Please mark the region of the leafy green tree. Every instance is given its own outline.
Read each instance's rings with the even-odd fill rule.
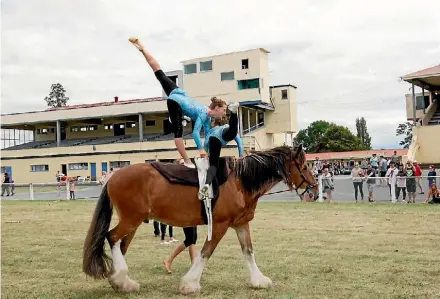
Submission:
[[[331,152],[338,152],[351,151],[362,150],[363,146],[361,143],[360,139],[355,136],[347,127],[332,124],[326,132],[321,140],[320,151]]]
[[[61,107],[66,106],[69,99],[70,98],[65,96],[66,91],[63,86],[59,83],[57,83],[51,85],[51,90],[48,96],[44,99],[49,107]]]
[[[363,116],[359,119],[360,118],[356,118],[357,139],[358,137],[362,145],[363,149],[368,150],[372,149],[371,144],[371,138],[368,132],[367,127],[366,121]]]
[[[407,122],[399,124],[396,130],[396,136],[403,136],[403,140],[400,141],[399,145],[403,146],[403,148],[409,148],[412,138],[412,130],[413,126],[412,122],[407,121]]]
[[[296,137],[296,143],[302,143],[303,147],[306,152],[316,152],[318,149],[319,143],[321,139],[330,126],[331,124],[326,121],[320,120],[311,123],[307,128],[299,131]]]
[[[360,139],[355,136],[347,127],[341,126],[321,120],[312,123],[305,129],[299,131],[295,141],[297,143],[302,143],[305,151],[310,153],[334,151],[338,152],[343,151],[354,151],[363,149]]]

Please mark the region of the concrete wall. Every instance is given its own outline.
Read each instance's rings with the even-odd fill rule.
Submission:
[[[433,125],[431,126],[418,126],[413,129],[413,134],[416,135],[417,145],[418,145],[415,151],[415,158],[419,163],[424,164],[436,164],[440,163],[440,143],[438,141],[440,134],[440,125]]]
[[[413,120],[413,109],[412,94],[405,94],[405,99],[407,115],[407,119],[409,120]],[[416,118],[418,119],[423,118],[425,114],[423,109],[417,109],[416,112]],[[426,96],[430,96],[430,101],[432,104],[432,98],[430,93],[426,91],[425,91],[424,95]],[[415,97],[423,95],[422,94],[420,91],[419,93],[415,93]]]
[[[282,87],[272,88],[272,97],[273,103],[275,107],[275,111],[268,111],[266,114],[267,118],[267,131],[270,133],[295,132],[298,130],[297,120],[296,99],[296,89],[290,86],[284,86]],[[288,99],[282,99],[282,90],[287,90]]]
[[[227,101],[242,101],[262,99],[268,100],[269,91],[267,53],[265,50],[258,49],[248,51],[238,52],[183,61],[183,66],[195,63],[197,66],[197,73],[189,74],[184,74],[184,88],[189,95],[205,104],[210,104],[210,97],[217,96]],[[257,88],[253,89],[238,90],[238,80],[255,79],[260,79],[260,89]],[[212,71],[200,71],[200,62],[208,61],[212,59]],[[221,72],[231,72],[234,72],[234,80],[221,81]],[[242,59],[249,59],[249,69],[242,69]]]

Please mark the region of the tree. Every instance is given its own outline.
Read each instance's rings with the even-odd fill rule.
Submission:
[[[306,152],[317,152],[319,149],[319,143],[321,139],[330,126],[331,124],[326,121],[320,120],[311,123],[307,128],[299,131],[296,137],[296,143],[302,143],[303,147]]]
[[[363,116],[359,119],[360,118],[356,118],[356,122],[357,138],[359,138],[360,141],[363,148],[363,149],[368,150],[372,149],[371,148],[371,138],[367,130],[367,126],[366,121]]]
[[[412,123],[407,121],[407,122],[399,124],[396,130],[396,136],[404,135],[404,139],[400,141],[399,145],[403,146],[403,148],[409,148],[412,138],[412,131],[413,125]]]
[[[59,83],[57,83],[51,85],[51,90],[48,96],[44,99],[49,107],[59,107],[66,106],[69,99],[70,98],[65,96],[66,91],[63,86]]]
[[[297,143],[302,143],[305,151],[310,153],[334,151],[348,151],[361,150],[363,147],[359,139],[346,127],[336,125],[336,124],[325,121],[315,121],[306,128],[299,131],[295,141]]]
[[[361,143],[360,139],[355,136],[347,127],[341,126],[334,124],[332,124],[326,132],[321,140],[320,149],[321,151],[336,152],[351,151],[362,150],[363,146]]]

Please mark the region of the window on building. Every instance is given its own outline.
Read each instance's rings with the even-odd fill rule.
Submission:
[[[264,112],[258,112],[258,126],[260,126],[264,125]]]
[[[208,61],[200,62],[200,72],[207,71],[212,71],[212,60]]]
[[[81,132],[83,132],[87,131],[88,127],[86,126],[81,126],[80,129]]]
[[[242,80],[238,80],[238,88],[239,90],[248,89],[259,88],[259,80],[258,78],[256,79]]]
[[[221,81],[223,81],[234,80],[235,78],[234,71],[230,72],[222,72],[221,75]]]
[[[41,129],[36,129],[36,134],[41,134]]]
[[[3,174],[6,172],[6,167],[5,166],[1,166],[1,168],[0,173]]]
[[[281,89],[281,99],[288,99],[288,93],[287,89],[283,89],[282,91]]]
[[[41,134],[48,134],[49,132],[50,131],[46,128],[42,128],[41,130]]]
[[[88,163],[84,162],[80,163],[74,163],[68,164],[69,170],[88,170]]]
[[[71,132],[78,132],[79,131],[79,127],[77,126],[73,126],[70,128]]]
[[[242,69],[248,69],[249,67],[249,59],[242,59],[241,62]]]
[[[155,159],[151,159],[149,160],[145,160],[145,163],[149,163],[147,164],[157,161]]]
[[[113,124],[106,124],[105,126],[104,124],[104,129],[107,130],[112,130],[113,128]]]
[[[428,108],[429,104],[430,104],[429,97],[430,96],[423,96],[419,95],[421,96],[416,96],[416,110],[422,110]]]
[[[131,165],[130,164],[130,161],[110,161],[110,168],[121,168],[127,166]]]
[[[51,133],[55,133],[55,128],[49,128],[49,132]]]
[[[190,74],[197,73],[197,64],[193,63],[195,64],[189,64],[184,66],[184,73],[186,74]]]
[[[154,120],[146,120],[146,124],[147,128],[149,126],[155,126],[156,125],[156,121]]]
[[[89,125],[88,128],[89,131],[94,131],[98,130],[98,125]]]
[[[127,128],[131,128],[136,127],[136,123],[134,122],[126,122],[126,124]]]
[[[44,172],[49,171],[49,165],[33,165],[29,166],[31,167],[31,172]]]

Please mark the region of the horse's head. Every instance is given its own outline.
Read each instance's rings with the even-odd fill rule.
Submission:
[[[306,156],[301,143],[298,147],[292,147],[290,159],[288,159],[290,166],[290,179],[296,191],[302,200],[306,196],[313,195],[313,199],[317,200],[318,194],[318,185],[314,178],[313,174],[307,165]],[[298,190],[304,190],[301,194]]]

